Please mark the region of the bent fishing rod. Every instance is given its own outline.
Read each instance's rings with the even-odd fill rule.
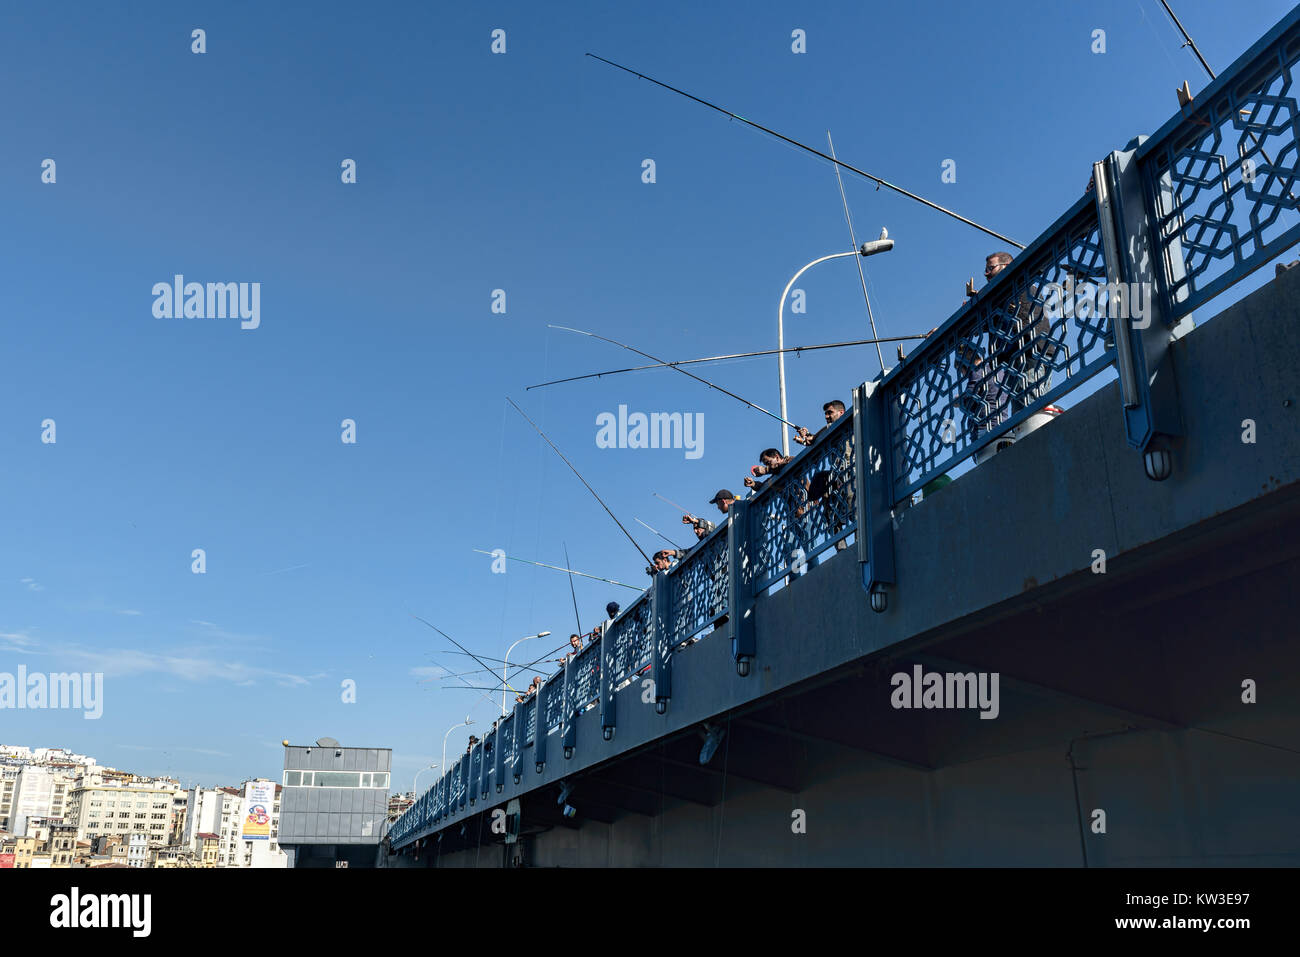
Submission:
[[[511,664],[508,666],[519,669],[537,670],[531,667],[547,659],[549,656],[569,646],[567,641],[550,650],[539,657],[527,662]],[[484,656],[488,660],[497,662],[503,665],[510,664],[503,659],[496,659],[488,656]],[[450,651],[446,653],[457,654],[468,654],[464,652]],[[494,668],[490,673],[496,674]],[[466,674],[471,674],[476,672],[467,672]]]
[[[658,363],[675,369],[683,374],[741,402],[745,405],[793,428],[799,429],[799,426],[742,397],[680,367],[680,364],[672,364],[619,341],[593,333],[569,327],[552,324],[548,324],[550,328],[573,332],[598,339],[621,347]]]
[[[457,647],[474,659],[478,663],[485,668],[490,668],[484,661],[436,626],[422,618],[411,613],[411,617],[425,624],[453,643]]]
[[[650,559],[631,535],[606,504],[572,464],[546,435],[523,411],[513,400],[507,397],[508,401],[530,425],[548,444],[574,473],[593,496],[601,505],[628,539],[647,562],[652,564]]]
[[[1004,242],[1023,250],[1026,246],[972,220],[872,174],[839,160],[816,149],[736,114],[708,101],[592,53],[586,55],[683,96],[825,160],[875,183],[878,188],[882,186],[977,229]]]
[[[583,633],[578,610],[578,604],[576,598],[576,591],[574,587],[573,574],[570,570],[568,579],[570,585],[573,604],[575,615],[575,619],[579,634]],[[571,564],[567,550],[567,544],[562,542],[567,566]]]
[[[429,655],[429,660],[437,667],[444,672],[448,672],[448,670],[435,661]],[[476,707],[480,701],[489,697],[485,694],[479,697],[471,708]],[[460,678],[462,684],[468,685],[464,678]],[[416,683],[422,683],[432,679],[423,679]]]
[[[555,653],[568,646],[567,642],[563,645],[561,645],[549,651],[541,657],[526,663],[511,665],[509,666],[516,669],[513,674],[509,674],[504,677],[502,682],[496,689],[490,689],[490,692],[500,691],[503,688],[518,692],[508,682],[518,677],[525,671],[530,671],[540,675],[545,673],[534,667],[532,667],[547,659],[547,656]],[[489,674],[496,678],[495,669],[489,668],[457,674],[449,674],[441,676],[435,676],[421,681],[439,680],[445,677],[454,677],[460,680],[461,684],[467,688],[474,688],[465,679],[466,675]],[[448,653],[457,654],[467,654],[471,657],[476,659],[478,657],[468,652],[453,652]],[[490,660],[496,661],[500,661],[504,664],[508,664],[500,659],[491,658]],[[455,686],[452,686],[453,690],[457,690]],[[487,698],[486,694],[480,698]],[[503,675],[505,670],[503,667]]]
[[[606,578],[585,573],[560,566],[528,560],[507,555],[504,555],[505,559],[571,573],[583,577],[642,592],[644,589]],[[494,553],[478,549],[471,549],[475,552],[495,557]]]
[[[682,547],[649,524],[639,519],[634,517],[634,520],[638,522],[679,551],[683,550]]]
[[[758,357],[787,353],[799,353],[817,350],[913,340],[926,338],[925,333],[901,336],[881,337],[830,343],[721,355],[668,362],[660,362],[558,379],[527,386],[526,390],[575,381],[624,373],[692,364]]]

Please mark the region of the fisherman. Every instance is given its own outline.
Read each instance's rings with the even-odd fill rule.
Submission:
[[[968,431],[972,442],[993,431],[1017,412],[1030,407],[1051,389],[1051,363],[1058,350],[1051,337],[1052,324],[1036,300],[1037,288],[1031,288],[1008,300],[1006,306],[993,314],[987,361],[968,346],[958,346],[958,367],[966,369],[966,388],[957,402],[966,415]],[[1010,264],[1013,258],[1009,252],[998,251],[986,257],[985,278],[990,281]],[[1013,443],[1014,437],[1006,436],[976,454],[976,465]],[[1035,426],[1050,418],[1049,412]]]
[[[727,515],[731,507],[738,499],[737,495],[726,489],[720,489],[710,501],[710,504],[714,504],[723,515]]]
[[[701,540],[716,528],[715,524],[708,520],[686,513],[682,518],[682,523],[693,525],[697,540]],[[721,514],[726,515],[732,505],[737,499],[733,493],[725,489],[720,489],[709,502],[717,507]]]
[[[845,413],[846,407],[842,401],[837,399],[830,401],[823,405],[823,409],[826,425],[815,434],[809,433],[807,429],[800,427],[792,440],[805,447],[811,446],[822,433]]]
[[[577,634],[571,634],[569,641],[571,651],[565,655],[561,662],[565,663],[576,655],[581,650],[582,646],[581,637]]]
[[[610,601],[606,606],[606,611],[609,621],[613,621],[618,616],[620,609],[619,604],[615,601]]]
[[[655,553],[652,559],[654,568],[647,568],[647,574],[653,577],[657,572],[670,570],[685,554],[674,549],[664,549]]]
[[[1009,417],[1007,392],[1004,387],[1005,379],[1005,369],[1001,368],[995,359],[987,362],[971,347],[963,343],[958,347],[957,354],[958,369],[966,371],[966,385],[962,394],[958,397],[957,404],[965,414],[968,433],[971,443],[976,442],[983,434],[993,431]],[[976,454],[976,464],[981,462],[996,451],[991,445],[987,450]]]
[[[1005,343],[994,355],[1008,371],[1006,383],[1009,394],[1009,414],[1013,415],[1030,406],[1051,388],[1051,363],[1058,351],[1051,337],[1052,325],[1040,304],[1035,302],[1037,287],[1031,287],[1027,293],[1021,293],[1015,300],[1014,309],[1007,309],[1007,325],[997,331]],[[1010,264],[1013,257],[1009,252],[999,251],[987,256],[985,275],[988,282]]]
[[[792,456],[784,456],[774,448],[769,448],[760,453],[760,465],[751,467],[751,477],[744,478],[744,485],[756,492],[764,486],[766,482],[756,482],[755,477],[766,475],[777,475],[782,468],[792,460]]]

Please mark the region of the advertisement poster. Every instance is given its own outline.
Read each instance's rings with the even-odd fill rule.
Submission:
[[[275,787],[274,782],[247,782],[245,792],[242,840],[269,840],[271,828],[271,812],[274,805]]]

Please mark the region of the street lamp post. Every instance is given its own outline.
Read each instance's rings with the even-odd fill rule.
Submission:
[[[783,313],[784,303],[792,287],[802,274],[815,265],[834,259],[860,255],[864,257],[887,251],[893,248],[893,240],[888,239],[887,231],[882,229],[880,238],[863,244],[859,249],[833,254],[816,259],[802,267],[789,281],[782,294],[778,309],[778,348],[780,417],[784,420],[788,420],[784,355],[784,347],[783,324]],[[787,424],[783,421],[782,426],[782,454],[789,456],[789,437]]]
[[[413,786],[416,798],[418,798],[420,793],[418,790],[418,778],[419,774],[427,770],[438,768],[441,765],[435,764],[430,764],[429,766],[421,768],[416,773]]]
[[[462,726],[467,726],[473,723],[471,719],[467,716],[465,721],[452,726],[445,734],[442,755],[442,762],[441,767],[446,768],[446,752],[447,738],[451,732]]]
[[[543,631],[538,634],[524,637],[513,643],[507,651],[504,659],[502,679],[503,688],[502,693],[502,705],[501,716],[504,717],[507,712],[508,676],[509,655],[514,649],[518,645],[524,641],[536,638],[549,636],[551,631]]]

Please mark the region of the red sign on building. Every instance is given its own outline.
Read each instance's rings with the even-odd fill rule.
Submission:
[[[15,853],[0,853],[0,869],[15,869]]]

